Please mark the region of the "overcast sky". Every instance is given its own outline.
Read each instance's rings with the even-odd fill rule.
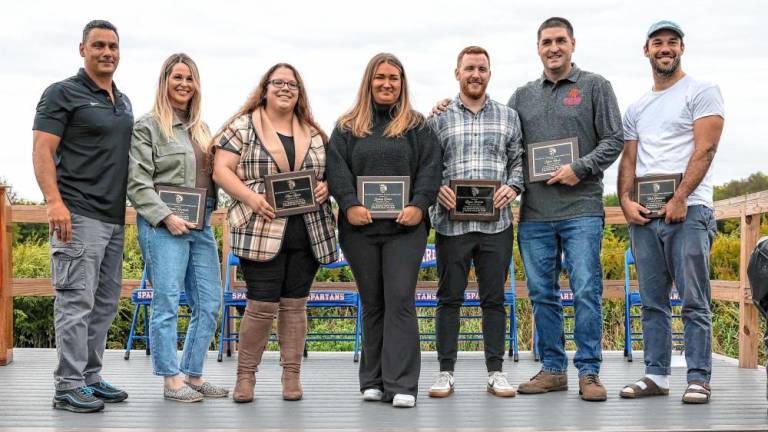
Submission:
[[[588,0],[510,1],[389,0],[384,2],[354,1],[265,1],[173,2],[136,0],[129,2],[32,1],[3,2],[0,18],[0,113],[3,127],[3,150],[0,154],[0,173],[22,198],[42,200],[33,175],[31,127],[37,101],[47,85],[73,75],[82,64],[77,50],[83,25],[91,19],[107,19],[117,26],[121,37],[121,60],[114,81],[132,100],[136,117],[150,109],[161,64],[170,53],[184,51],[193,57],[201,70],[204,118],[214,130],[242,104],[265,70],[278,61],[293,63],[303,75],[313,111],[323,127],[330,132],[337,117],[351,105],[367,61],[379,51],[393,52],[404,63],[416,109],[426,112],[439,98],[455,96],[459,89],[453,75],[457,53],[467,45],[481,45],[490,52],[492,75],[488,94],[505,103],[516,87],[538,78],[543,70],[536,51],[536,30],[541,21],[554,15],[567,17],[575,26],[576,50],[573,60],[583,69],[599,73],[612,82],[622,111],[652,86],[650,67],[641,52],[648,26],[657,19],[675,19],[685,31],[686,50],[681,62],[686,73],[718,84],[723,92],[726,110],[725,129],[715,163],[715,184],[746,176],[759,170],[768,171],[766,143],[766,90],[761,87],[768,73],[764,26],[768,11],[768,3],[763,0],[735,1],[639,1],[627,2]],[[605,174],[606,192],[615,192],[616,164]]]

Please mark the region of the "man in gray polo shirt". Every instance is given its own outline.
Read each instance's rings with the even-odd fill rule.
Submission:
[[[561,167],[547,181],[531,182],[528,164],[524,164],[525,192],[522,197],[518,241],[527,278],[527,285],[533,306],[542,368],[530,381],[519,385],[518,394],[528,394],[567,390],[567,359],[564,347],[563,313],[558,282],[562,265],[566,270],[574,298],[576,354],[573,361],[579,372],[579,389],[582,400],[606,401],[606,391],[598,378],[601,363],[602,313],[602,273],[600,258],[604,221],[602,173],[617,159],[623,148],[621,116],[611,84],[599,75],[581,70],[570,61],[576,45],[571,24],[565,18],[553,17],[543,22],[538,30],[538,52],[544,67],[543,75],[516,90],[507,104],[520,115],[524,145],[574,137],[578,138],[579,159]]]
[[[33,127],[33,159],[36,178],[46,201],[51,247],[51,279],[55,291],[54,318],[58,363],[54,373],[56,391],[53,401],[54,408],[78,412],[92,412],[102,410],[105,402],[119,402],[127,398],[128,394],[104,381],[100,374],[108,329],[117,311],[122,282],[122,260],[128,160],[133,119],[130,100],[117,89],[112,79],[119,61],[119,40],[116,28],[107,21],[95,20],[85,26],[79,49],[85,65],[75,76],[47,87],[38,104]]]

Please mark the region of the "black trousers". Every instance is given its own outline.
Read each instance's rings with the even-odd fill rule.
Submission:
[[[289,217],[283,239],[282,248],[275,258],[267,262],[256,261],[240,258],[241,267],[247,287],[246,297],[251,300],[267,302],[279,302],[281,297],[286,298],[303,298],[309,295],[310,289],[319,265],[312,251],[310,241],[302,215],[295,215]]]
[[[437,296],[438,302],[436,313],[436,336],[438,357],[441,371],[453,371],[457,359],[458,337],[460,326],[460,308],[463,303],[471,263],[474,262],[479,288],[479,295],[482,312],[482,329],[485,353],[486,367],[489,372],[502,370],[506,329],[506,312],[504,306],[504,286],[509,270],[509,266],[512,255],[513,231],[511,227],[497,234],[489,234],[474,232],[456,236],[445,236],[438,233],[436,237],[437,267],[439,280]]]
[[[417,396],[421,362],[418,324],[415,306],[415,289],[419,271],[426,244],[427,232],[426,224],[422,223],[415,231],[388,235],[369,235],[351,230],[343,230],[340,234],[340,243],[354,275],[362,302],[362,349],[359,374],[360,389],[378,388],[384,391],[384,400],[391,400],[395,394],[406,394]]]

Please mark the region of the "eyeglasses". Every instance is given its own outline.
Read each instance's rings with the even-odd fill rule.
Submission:
[[[286,86],[291,90],[296,90],[300,88],[299,84],[293,81],[287,81],[280,79],[274,79],[267,82],[271,84],[277,88],[280,89]]]

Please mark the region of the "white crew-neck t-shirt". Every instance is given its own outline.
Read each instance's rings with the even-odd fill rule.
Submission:
[[[630,106],[625,113],[623,122],[624,130],[624,140],[638,140],[636,176],[684,173],[694,149],[693,123],[700,118],[715,115],[724,117],[723,99],[718,86],[686,75],[671,87],[663,91],[650,91]],[[703,205],[713,208],[712,164],[707,173],[699,185],[688,198],[688,205]]]

